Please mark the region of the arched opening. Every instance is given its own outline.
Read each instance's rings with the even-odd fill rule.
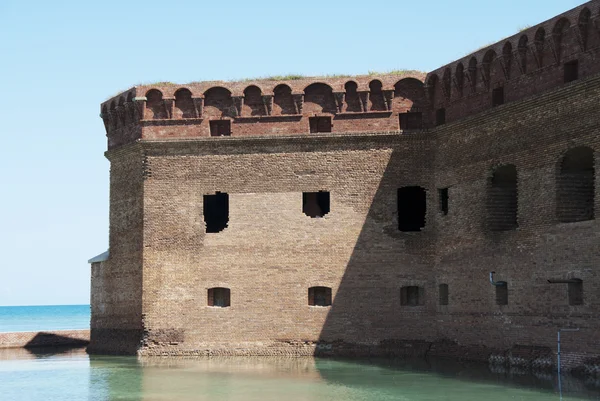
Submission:
[[[505,74],[507,79],[510,79],[511,72],[512,66],[513,53],[512,46],[511,42],[507,41],[503,47],[502,55],[504,67]]]
[[[254,116],[258,116],[265,115],[266,113],[265,105],[262,98],[262,93],[260,88],[254,85],[252,85],[247,87],[244,91],[244,114]]]
[[[233,117],[235,116],[235,109],[231,95],[231,93],[228,89],[221,87],[214,87],[207,90],[204,94],[204,102],[203,113],[205,117],[210,118]]]
[[[318,192],[304,192],[302,195],[302,209],[304,214],[312,218],[317,218],[322,217],[330,212],[330,192],[324,191],[320,191]]]
[[[357,91],[358,86],[356,82],[352,81],[348,81],[345,85],[345,92],[346,112],[361,112],[362,108],[358,92]]]
[[[588,147],[578,147],[569,150],[560,161],[559,172],[557,179],[557,196],[556,203],[557,217],[560,222],[574,222],[594,219],[595,181],[594,153],[592,149]]]
[[[231,305],[230,300],[230,288],[216,287],[208,289],[208,300],[207,305],[213,307],[228,307]]]
[[[287,114],[296,114],[296,109],[295,107],[291,88],[287,85],[281,84],[276,86],[274,90],[274,114],[284,115]]]
[[[306,87],[304,91],[305,92],[303,108],[303,112],[310,113],[327,113],[336,114],[336,109],[335,100],[333,94],[332,88],[328,85],[321,83],[315,83]]]
[[[486,89],[490,89],[493,77],[494,78],[493,74],[494,68],[493,64],[496,60],[496,52],[491,49],[486,52],[484,56],[482,65],[483,69],[483,73],[485,80]]]
[[[175,92],[175,118],[179,119],[192,118],[196,117],[195,105],[193,100],[191,91],[185,88],[181,88]]]
[[[444,71],[443,78],[443,89],[445,97],[448,99],[451,97],[451,78],[452,80],[451,73],[451,69],[447,67]]]
[[[522,35],[519,40],[518,45],[519,63],[521,67],[521,69],[523,73],[527,73],[528,69],[527,57],[528,45],[528,38],[526,35]]]
[[[386,111],[385,101],[382,89],[382,85],[381,81],[377,80],[372,80],[369,84],[370,93],[369,97],[370,103],[370,111]]]
[[[568,30],[570,26],[570,21],[566,18],[560,18],[556,23],[553,29],[552,34],[553,43],[557,60],[560,62],[562,58],[562,53],[563,41]]]
[[[472,92],[475,92],[477,87],[477,60],[475,57],[471,57],[469,64],[468,71],[471,88]]]
[[[578,19],[578,25],[579,35],[581,40],[581,44],[584,51],[588,48],[589,35],[591,15],[591,11],[586,7],[581,12]]]
[[[420,111],[428,105],[423,82],[414,78],[405,78],[395,83],[394,88],[394,97],[393,102],[395,111],[399,112]]]
[[[163,99],[163,93],[156,89],[150,89],[146,94],[146,109],[144,119],[167,119],[168,117],[166,108]]]
[[[504,165],[495,169],[490,180],[488,199],[488,228],[492,231],[504,231],[513,230],[518,227],[518,219],[517,221],[518,207],[517,170],[514,165]]]
[[[458,63],[456,67],[455,76],[455,84],[457,88],[457,92],[459,97],[463,97],[464,79],[464,66],[462,63]]]
[[[407,187],[398,188],[397,196],[398,230],[405,232],[418,232],[425,227],[426,217],[426,192],[424,188],[417,186],[411,186]]]
[[[544,64],[545,39],[546,35],[545,29],[541,26],[536,32],[534,39],[534,43],[536,55],[537,62],[539,68],[542,68]]]
[[[227,193],[216,192],[214,195],[203,195],[203,213],[206,226],[206,233],[217,233],[223,231],[228,226],[229,216],[229,197]]]
[[[330,287],[317,286],[308,288],[308,306],[319,306],[324,307],[332,305],[332,290]]]
[[[436,93],[439,79],[437,75],[433,74],[428,77],[426,86],[427,88],[427,93],[429,97],[429,100],[431,107],[436,107]]]

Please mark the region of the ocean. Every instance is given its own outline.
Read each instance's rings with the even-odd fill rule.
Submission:
[[[0,332],[16,332],[39,331],[64,330],[77,329],[89,329],[90,325],[90,305],[54,305],[50,306],[0,306]]]

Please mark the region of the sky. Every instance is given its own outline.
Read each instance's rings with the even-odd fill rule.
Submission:
[[[101,102],[136,84],[163,81],[182,83],[205,80],[228,80],[295,73],[304,75],[353,74],[400,69],[432,71],[481,47],[516,33],[522,27],[534,25],[583,3],[578,0],[514,0],[492,1],[458,0],[402,1],[309,0],[299,1],[164,1],[0,0],[0,117],[2,189],[0,203],[0,305],[56,305],[89,303],[90,269],[87,260],[108,248],[109,164],[103,154],[106,149],[106,135],[99,115]]]

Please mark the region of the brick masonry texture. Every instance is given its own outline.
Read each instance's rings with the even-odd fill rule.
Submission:
[[[20,348],[43,347],[75,345],[83,346],[89,344],[90,334],[90,330],[63,330],[59,331],[35,332],[24,332],[0,333],[0,348]]]
[[[565,367],[595,366],[600,350],[597,343],[600,305],[600,231],[592,210],[600,210],[599,179],[592,169],[600,147],[599,123],[600,75],[600,0],[594,0],[430,73],[358,77],[224,83],[166,84],[135,87],[100,105],[108,139],[107,156],[111,163],[109,260],[92,264],[92,352],[176,355],[442,355],[514,365],[550,367],[555,363],[556,332],[561,327],[579,327],[562,338]],[[403,187],[420,187],[426,190],[426,225],[418,232],[400,232],[398,226],[397,190]],[[206,233],[203,196],[218,192],[229,194],[229,221],[223,232]],[[330,212],[321,218],[310,218],[302,212],[302,192],[330,191]],[[581,178],[572,181],[562,157],[588,147],[592,158]],[[331,287],[332,306],[308,306],[308,287]],[[582,280],[583,304],[569,304],[568,283],[548,284],[548,280]],[[207,306],[209,288],[230,288],[230,307]],[[309,133],[309,117],[331,117],[332,132]],[[416,306],[401,305],[400,288],[413,286],[421,288]],[[506,282],[508,305],[497,305],[496,288],[487,279],[492,270],[496,280]],[[230,121],[231,136],[210,137],[210,121]],[[449,188],[448,214],[441,211],[438,189]],[[439,305],[439,284],[448,284],[448,305]],[[577,75],[565,77],[565,63],[577,60]],[[503,104],[492,104],[492,92],[503,87]],[[404,113],[412,113],[418,125],[402,126]],[[566,222],[556,216],[563,211],[581,221]],[[443,107],[446,121],[435,121]]]

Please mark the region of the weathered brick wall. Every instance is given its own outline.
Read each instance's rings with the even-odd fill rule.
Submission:
[[[110,255],[108,260],[92,264],[91,301],[91,337],[90,352],[132,353],[139,345],[142,335],[142,312],[141,308],[142,288],[142,275],[143,177],[149,173],[144,165],[144,156],[137,145],[120,148],[108,156],[111,163],[110,184],[110,221],[109,244]]]
[[[163,354],[369,354],[452,355],[518,364],[530,358],[546,364],[555,346],[557,329],[578,326],[581,330],[565,337],[564,350],[569,364],[592,364],[587,358],[600,354],[595,336],[599,328],[594,319],[600,305],[597,228],[595,220],[561,224],[556,213],[589,217],[586,207],[558,204],[577,201],[592,190],[587,177],[559,178],[561,158],[571,149],[585,145],[597,153],[600,148],[597,111],[600,89],[598,0],[592,1],[427,75],[311,79],[225,83],[162,84],[134,88],[102,104],[102,115],[107,128],[111,166],[111,219],[110,260],[92,266],[92,350],[152,353]],[[426,226],[422,231],[406,233],[398,231],[397,189],[404,186],[420,186],[426,190]],[[222,233],[206,233],[202,197],[217,191],[229,193],[229,225]],[[313,220],[302,213],[302,192],[331,192],[331,213]],[[329,308],[308,306],[308,287],[332,287],[333,303]],[[567,284],[548,284],[548,280],[576,279],[583,280],[583,305],[568,305]],[[208,307],[207,290],[218,286],[231,289],[231,307]],[[422,130],[402,131],[399,116],[409,111],[423,114]],[[495,288],[488,280],[489,271],[508,284],[508,305],[497,305]],[[331,116],[333,133],[309,133],[309,117]],[[421,299],[416,306],[401,305],[401,287],[420,287]],[[231,121],[231,137],[210,137],[210,120]],[[564,62],[579,60],[579,78],[564,84]],[[504,104],[491,108],[492,90],[504,86]],[[440,210],[439,189],[449,188],[449,214]],[[439,284],[448,284],[449,305],[439,305]],[[433,128],[439,108],[445,108],[446,123]],[[595,210],[600,206],[600,178],[595,174]],[[556,197],[564,188],[575,188],[577,195]],[[495,168],[508,165],[504,173],[494,175]]]

